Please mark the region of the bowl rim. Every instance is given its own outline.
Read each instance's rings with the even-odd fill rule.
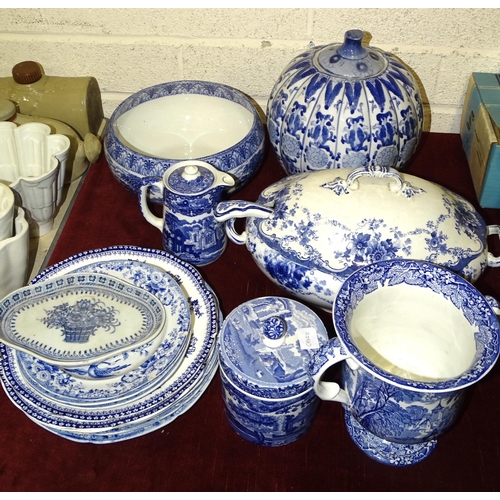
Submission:
[[[109,155],[109,150],[108,141],[113,140],[135,157],[141,160],[145,161],[153,159],[168,162],[172,164],[183,160],[180,159],[168,158],[164,158],[139,152],[129,147],[121,141],[115,132],[115,127],[116,120],[126,112],[140,104],[157,98],[171,96],[169,95],[190,94],[206,95],[210,97],[217,97],[228,99],[224,93],[216,92],[217,89],[224,89],[226,94],[230,94],[238,97],[242,101],[232,100],[252,113],[253,119],[248,133],[238,142],[227,148],[207,156],[192,158],[210,163],[210,159],[218,156],[227,154],[230,151],[237,148],[245,141],[254,134],[259,122],[264,127],[256,108],[248,97],[240,91],[230,86],[220,83],[202,80],[179,80],[157,84],[140,90],[131,95],[119,104],[112,114],[109,121],[104,147]],[[201,94],[195,90],[201,86],[212,89],[213,93]],[[172,93],[157,95],[155,91],[161,89],[168,89],[179,90]],[[134,101],[138,101],[133,106],[129,107]]]

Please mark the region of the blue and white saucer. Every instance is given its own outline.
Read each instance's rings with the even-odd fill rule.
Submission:
[[[368,431],[358,423],[349,411],[345,411],[345,421],[348,432],[355,444],[369,457],[383,464],[395,466],[404,466],[413,465],[420,462],[429,456],[435,448],[437,441],[433,440],[422,443],[414,444],[404,444],[394,443],[378,437]]]

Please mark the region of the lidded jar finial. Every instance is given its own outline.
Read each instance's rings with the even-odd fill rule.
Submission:
[[[364,35],[363,31],[355,29],[356,30],[350,30],[345,33],[344,43],[337,49],[338,54],[339,54],[344,58],[353,60],[354,59],[359,59],[364,58],[367,54],[367,50],[362,46],[362,42]]]

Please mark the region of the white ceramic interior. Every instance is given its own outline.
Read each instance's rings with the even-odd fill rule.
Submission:
[[[14,205],[14,195],[11,189],[6,185],[0,182],[0,241],[11,237],[13,233]]]
[[[380,289],[368,294],[362,299],[353,312],[349,328],[352,338],[360,350],[368,359],[381,368],[394,375],[413,380],[424,381],[436,381],[449,379],[459,376],[471,366],[476,352],[474,330],[462,312],[453,305],[451,301],[427,288],[421,288],[402,283],[398,285]]]
[[[16,207],[15,210],[13,228],[13,234],[10,238],[0,241],[0,299],[1,299],[26,284],[29,261],[29,225],[25,218],[25,213],[23,209]]]
[[[121,115],[113,125],[115,133],[119,140],[129,148],[139,153],[159,158],[183,160],[208,156],[232,147],[246,137],[251,129],[254,119],[253,114],[238,103],[219,97],[195,94],[176,94],[144,102]]]
[[[11,122],[1,122],[0,127],[0,180],[9,186],[14,191],[16,198],[16,203],[25,209],[26,217],[30,224],[30,230],[31,236],[42,236],[52,229],[55,213],[62,200],[62,191],[70,142],[69,138],[61,134],[51,134],[51,130],[48,125],[36,122],[27,123],[19,126]]]

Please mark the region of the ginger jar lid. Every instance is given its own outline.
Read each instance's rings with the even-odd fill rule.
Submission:
[[[286,298],[269,296],[251,300],[240,305],[229,314],[223,324],[219,338],[219,356],[221,369],[231,382],[244,392],[260,397],[277,398],[284,398],[298,395],[311,389],[313,384],[308,368],[312,358],[319,348],[328,341],[328,334],[321,320],[311,309],[299,302]]]
[[[332,75],[344,78],[359,78],[357,79],[371,78],[385,71],[388,65],[388,61],[381,50],[375,48],[362,46],[362,42],[364,34],[362,30],[350,30],[345,33],[344,43],[340,44],[335,44],[327,45],[316,53],[314,61],[318,69]]]

